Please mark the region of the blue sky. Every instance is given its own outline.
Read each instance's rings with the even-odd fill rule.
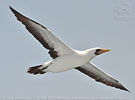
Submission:
[[[17,21],[15,17],[11,12],[8,7],[10,5],[18,11],[30,18],[42,24],[51,30],[56,36],[60,38],[69,46],[75,49],[82,50],[94,47],[98,47],[107,48],[111,49],[111,52],[106,53],[93,59],[92,62],[100,68],[118,80],[126,87],[131,91],[135,91],[134,82],[135,84],[134,74],[135,66],[134,62],[135,40],[135,1],[131,0],[78,0],[25,0],[1,0],[0,7],[1,16],[0,21],[1,30],[0,31],[1,34],[0,39],[1,50],[0,55],[0,70],[1,68],[0,77],[1,81],[0,90],[0,98],[9,97],[62,97],[73,97],[98,98],[114,98],[131,100],[135,99],[135,94],[122,91],[114,88],[108,87],[102,84],[95,82],[94,80],[75,70],[72,70],[65,72],[55,74],[49,73],[42,75],[33,76],[26,73],[28,67],[35,65],[41,64],[51,59],[48,54],[46,49],[43,48],[28,32],[21,23]]]

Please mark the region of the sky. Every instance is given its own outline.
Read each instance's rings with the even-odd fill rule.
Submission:
[[[0,44],[1,48],[0,57],[0,100],[14,100],[18,98],[17,100],[22,99],[32,100],[34,97],[37,100],[43,98],[46,100],[61,100],[62,98],[66,100],[89,100],[101,100],[105,99],[114,100],[135,100],[135,80],[134,76],[135,66],[135,27],[135,0],[1,0],[0,7],[1,16],[0,21]],[[130,93],[104,85],[100,83],[95,82],[94,80],[74,69],[69,71],[58,73],[49,73],[42,75],[38,75],[34,76],[26,73],[28,68],[35,65],[41,64],[47,61],[51,60],[51,58],[48,54],[46,49],[44,49],[38,41],[33,37],[32,37],[21,23],[17,21],[15,17],[9,9],[9,4],[18,11],[24,15],[40,23],[45,26],[49,29],[58,37],[64,41],[67,45],[75,49],[79,50],[83,50],[94,47],[100,47],[104,48],[111,49],[111,51],[95,58],[91,61],[95,64],[101,69],[115,78],[133,93]]]

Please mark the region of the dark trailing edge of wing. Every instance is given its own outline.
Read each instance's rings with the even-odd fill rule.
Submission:
[[[121,89],[122,90],[124,90],[130,92],[129,90],[124,87],[124,86],[113,83],[112,83],[109,81],[105,81],[104,78],[100,78],[93,73],[81,67],[76,67],[78,68],[74,68],[81,72],[96,80],[98,82],[100,82],[107,85],[108,86],[109,86]],[[117,82],[118,82],[118,81],[117,80]]]
[[[55,52],[54,48],[50,47],[48,43],[47,43],[43,37],[38,31],[37,29],[36,31],[36,28],[32,26],[29,22],[30,21],[36,24],[37,24],[43,28],[47,30],[47,28],[40,24],[35,21],[32,20],[24,16],[18,12],[10,6],[9,7],[14,14],[17,18],[18,20],[24,24],[26,28],[39,42],[47,49],[49,49],[49,52],[48,52],[53,59],[57,57],[58,57],[58,55],[56,51]]]

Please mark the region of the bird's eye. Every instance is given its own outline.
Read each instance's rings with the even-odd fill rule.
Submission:
[[[100,49],[96,49],[95,55],[99,55],[99,53],[97,53],[101,50]]]

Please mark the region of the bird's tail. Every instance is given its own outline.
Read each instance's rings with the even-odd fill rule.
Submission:
[[[38,74],[44,74],[45,72],[41,69],[39,69],[43,66],[42,65],[38,65],[36,66],[30,67],[27,72],[27,73],[35,75]]]

